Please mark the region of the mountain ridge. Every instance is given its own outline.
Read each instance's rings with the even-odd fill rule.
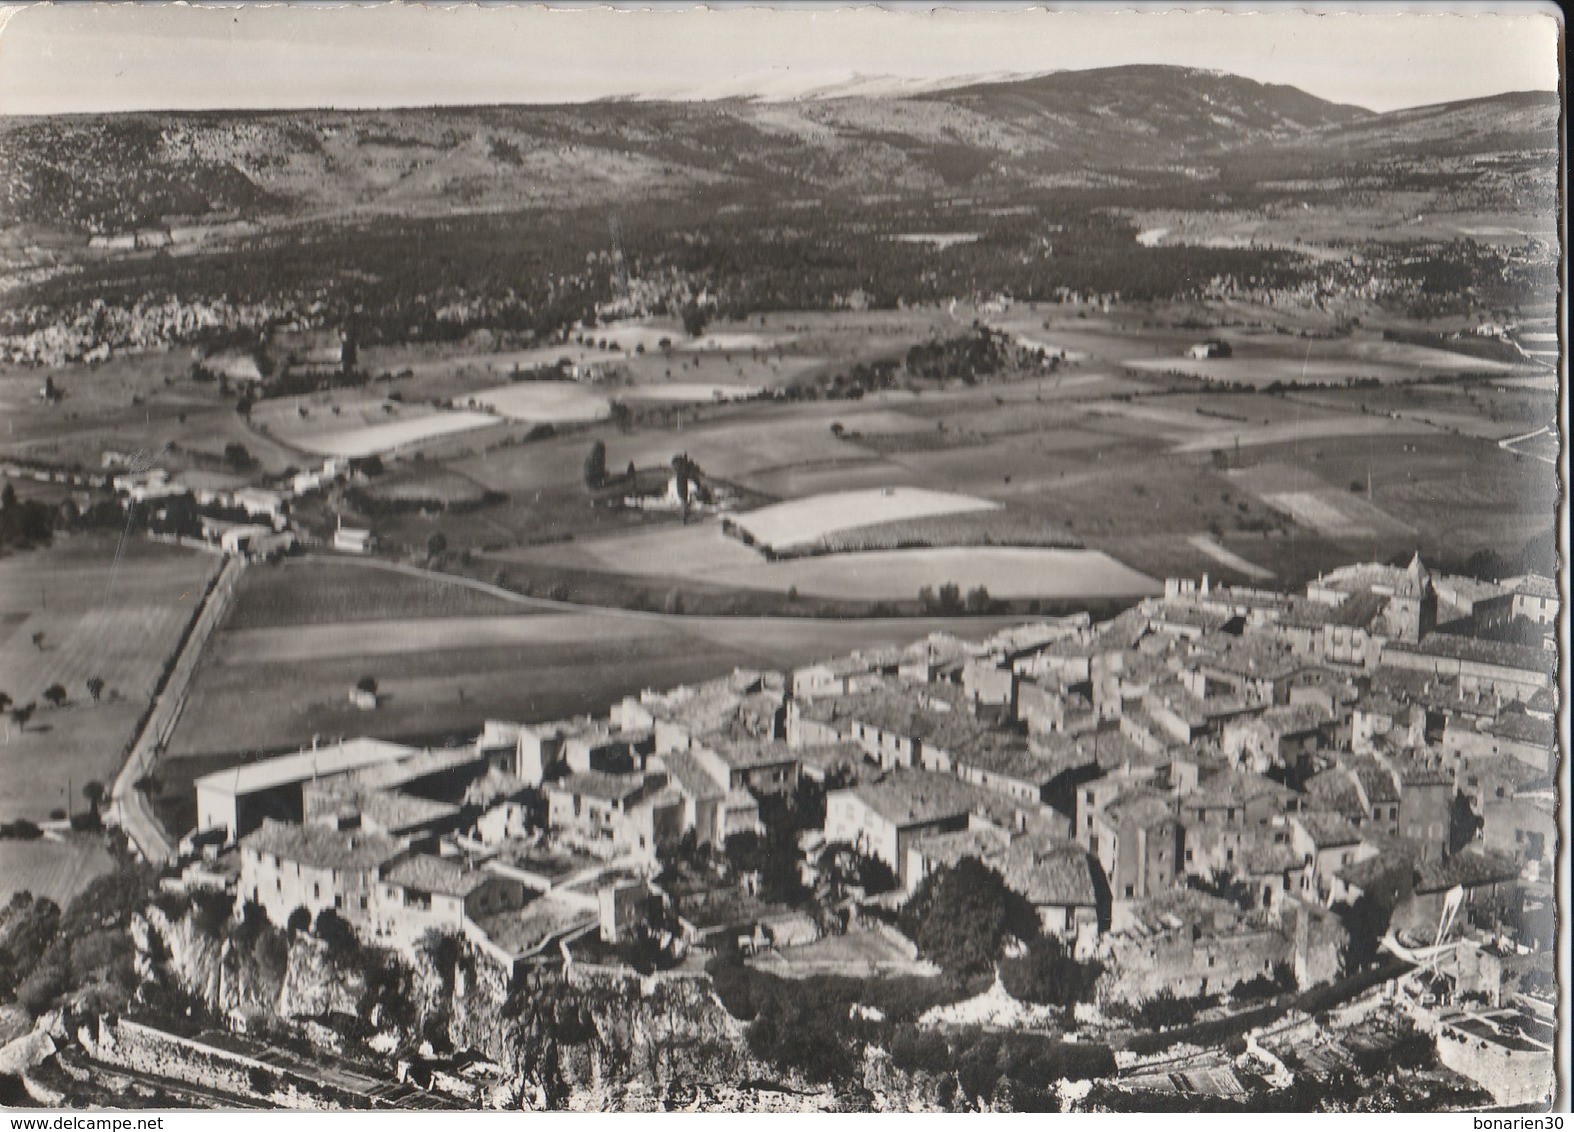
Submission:
[[[916,200],[966,190],[1002,195],[1094,184],[1130,185],[1134,175],[1217,176],[1222,165],[1249,160],[1277,165],[1276,177],[1342,160],[1372,161],[1400,151],[1425,162],[1434,154],[1533,153],[1556,143],[1557,97],[1518,93],[1383,114],[1327,101],[1292,87],[1190,68],[1141,65],[1070,71],[893,96],[856,95],[782,100],[619,101],[547,106],[502,105],[381,110],[172,111],[0,120],[0,228],[31,223],[97,233],[210,216],[354,215],[381,212],[439,215],[448,210],[488,211],[612,204],[637,197],[671,199],[719,192],[761,201],[794,195],[895,193]]]

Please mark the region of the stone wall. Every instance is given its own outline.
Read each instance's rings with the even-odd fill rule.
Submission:
[[[265,1062],[128,1020],[101,1017],[91,1043],[83,1042],[92,1057],[102,1063],[266,1103],[278,1107],[300,1109],[342,1108],[339,1098],[309,1080]]]

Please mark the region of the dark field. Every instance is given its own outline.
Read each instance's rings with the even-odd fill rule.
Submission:
[[[355,622],[455,616],[526,615],[535,610],[432,576],[419,577],[365,569],[353,560],[314,559],[310,562],[291,561],[276,565],[260,565],[247,570],[221,630],[255,629],[329,622]]]

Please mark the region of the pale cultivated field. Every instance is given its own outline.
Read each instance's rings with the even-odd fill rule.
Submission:
[[[32,841],[0,840],[0,904],[8,903],[14,894],[27,890],[37,897],[47,897],[63,908],[90,880],[113,871],[113,859],[99,841],[81,838],[60,841],[43,839]]]
[[[931,246],[938,250],[945,250],[951,247],[975,242],[980,238],[980,234],[975,232],[952,232],[948,233],[904,233],[891,236],[890,241]]]
[[[445,617],[332,623],[227,631],[208,663],[215,667],[348,658],[373,658],[411,653],[432,654],[458,650],[573,643],[583,639],[586,629],[582,613],[547,614],[516,616]],[[631,640],[660,635],[660,623],[654,620],[629,618],[619,628],[620,639]]]
[[[895,487],[883,489],[830,493],[773,505],[734,517],[734,522],[763,546],[782,548],[812,544],[828,534],[883,522],[997,508],[999,504],[965,495],[910,488]]]
[[[914,598],[925,585],[934,589],[951,582],[966,591],[983,585],[994,598],[1097,599],[1151,594],[1163,589],[1157,582],[1099,551],[996,547],[992,548],[947,548],[824,555],[714,571],[706,580],[740,587],[784,592],[794,586],[802,595],[868,601]]]
[[[387,399],[381,393],[362,390],[334,390],[288,397],[266,399],[253,406],[250,417],[253,427],[288,443],[296,443],[313,438],[330,435],[361,427],[428,417],[439,410],[422,403],[407,404]]]
[[[1333,538],[1369,538],[1377,536],[1401,536],[1413,534],[1415,529],[1365,498],[1364,494],[1343,489],[1304,469],[1286,464],[1269,463],[1229,473],[1230,481],[1255,494],[1270,506],[1308,527]]]
[[[1354,494],[1342,495],[1336,491],[1318,492],[1288,492],[1263,494],[1262,499],[1271,506],[1289,515],[1298,522],[1336,538],[1371,537],[1378,534],[1406,530],[1406,526]]]
[[[251,596],[243,589],[234,621],[254,624],[246,609],[262,601],[266,630],[221,629],[211,641],[160,773],[171,783],[159,803],[168,828],[188,829],[196,819],[188,785],[191,776],[232,764],[239,752],[279,750],[309,743],[313,736],[365,735],[410,740],[472,736],[481,718],[539,720],[586,712],[603,713],[609,703],[640,690],[708,679],[742,667],[786,668],[864,647],[906,643],[942,628],[981,635],[1010,622],[1003,618],[862,620],[854,621],[667,616],[610,611],[538,612],[533,616],[418,616],[428,604],[419,591],[389,596],[387,622],[353,623],[313,601],[288,605],[278,600],[293,571],[286,568],[267,576],[271,584]],[[350,706],[346,694],[359,676],[375,676],[382,701],[374,712]],[[346,560],[340,568],[347,575],[362,575],[370,590],[383,590],[389,576],[371,566]],[[521,614],[539,610],[539,604],[520,599]]]
[[[118,557],[114,540],[83,540],[66,547],[31,552],[0,559],[0,686],[17,704],[36,700],[49,685],[62,683],[72,700],[86,700],[85,681],[96,674],[127,698],[143,697],[152,691],[162,659],[172,649],[219,561],[217,556],[135,540]],[[34,633],[42,634],[41,648],[31,643]]]
[[[1218,449],[1272,445],[1293,445],[1321,439],[1359,437],[1378,438],[1434,434],[1437,430],[1433,426],[1410,418],[1372,414],[1328,417],[1263,425],[1235,424],[1231,422],[1218,422],[1214,429],[1178,444],[1174,450],[1178,452],[1206,452]]]
[[[476,409],[491,412],[510,419],[557,424],[595,421],[608,416],[609,405],[607,396],[586,385],[572,381],[525,381],[477,391],[466,398],[464,403]]]
[[[1516,366],[1422,346],[1392,342],[1347,342],[1335,353],[1309,346],[1304,354],[1296,357],[1291,346],[1282,353],[1255,355],[1252,350],[1259,344],[1249,342],[1229,358],[1194,359],[1185,356],[1128,358],[1121,364],[1143,373],[1178,373],[1216,382],[1263,386],[1278,381],[1341,385],[1351,379],[1375,379],[1385,382],[1419,379],[1430,375],[1470,373],[1512,373]]]
[[[321,455],[357,457],[383,453],[436,438],[500,423],[497,417],[484,413],[442,410],[423,403],[404,403],[360,390],[337,390],[263,401],[252,408],[252,428],[286,445]]]
[[[732,568],[746,568],[760,563],[760,555],[734,538],[724,535],[715,519],[604,538],[582,539],[555,545],[500,552],[491,556],[501,560],[655,577],[704,579],[711,573]]]
[[[114,776],[137,721],[218,563],[218,557],[132,539],[117,557],[116,541],[83,537],[50,549],[0,559],[0,686],[18,705],[34,701],[38,706],[25,731],[6,719],[0,744],[0,818],[44,818],[54,808],[82,804],[81,787],[92,779],[106,784]],[[41,698],[43,690],[58,682],[69,696],[64,708],[52,708]],[[101,703],[93,703],[85,685],[94,675],[106,681]],[[42,633],[41,648],[33,644],[33,634]]]
[[[323,455],[355,458],[391,452],[440,438],[501,424],[499,418],[487,413],[468,411],[435,411],[426,415],[296,439],[288,442],[304,450]]]
[[[757,395],[761,390],[758,386],[685,382],[662,383],[627,387],[618,390],[617,396],[620,400],[633,401],[696,403],[744,399]]]
[[[1247,560],[1224,547],[1209,535],[1203,534],[1196,534],[1188,537],[1187,541],[1194,547],[1212,559],[1255,580],[1264,580],[1274,578],[1274,573]]]

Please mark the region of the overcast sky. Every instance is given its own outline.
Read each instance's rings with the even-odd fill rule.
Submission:
[[[1382,110],[1517,90],[1556,90],[1559,28],[1551,9],[1505,4],[1441,12],[1319,13],[1273,10],[1257,15],[1230,12],[1099,10],[883,11],[872,8],[829,10],[622,11],[599,9],[272,6],[239,8],[83,4],[1,10],[0,113],[23,114],[169,108],[349,107],[580,101],[610,97],[789,96],[866,75],[933,84],[954,76],[1026,74],[1134,63],[1171,63],[1228,71],[1264,81],[1288,83],[1325,98]]]

